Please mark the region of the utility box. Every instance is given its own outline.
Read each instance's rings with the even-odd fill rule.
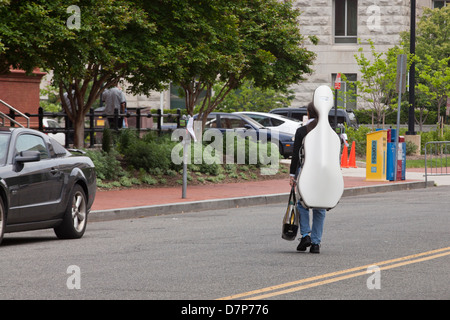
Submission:
[[[387,137],[388,133],[387,130],[379,130],[367,134],[366,161],[366,181],[379,181],[386,180],[387,151]]]
[[[395,141],[388,142],[387,149],[387,168],[386,179],[390,181],[394,181],[394,170],[398,171],[397,172],[397,181],[401,180],[405,180],[406,166],[406,145],[404,136],[399,136],[399,140],[397,160],[397,164],[395,164]]]

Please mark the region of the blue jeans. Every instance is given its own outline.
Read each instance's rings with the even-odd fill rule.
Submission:
[[[311,239],[311,243],[316,244],[320,244],[323,232],[324,223],[326,210],[324,209],[313,209],[313,214],[312,227],[311,229],[310,222],[310,218],[309,209],[305,209],[298,201],[297,206],[299,213],[300,232],[303,237],[310,234]]]

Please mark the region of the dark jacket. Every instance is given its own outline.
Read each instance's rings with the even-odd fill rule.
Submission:
[[[300,152],[303,145],[303,141],[306,136],[317,124],[317,119],[314,120],[308,124],[297,129],[295,136],[294,146],[293,151],[290,168],[290,174],[296,176],[299,166],[301,165]]]

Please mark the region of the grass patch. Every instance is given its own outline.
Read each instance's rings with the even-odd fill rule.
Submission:
[[[445,167],[450,166],[450,159],[440,158],[434,158],[432,159],[427,159],[427,167]],[[408,160],[407,158],[406,164],[406,168],[425,168],[425,160],[423,159],[416,159]]]

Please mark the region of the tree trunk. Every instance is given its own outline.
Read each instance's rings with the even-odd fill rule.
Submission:
[[[84,146],[84,116],[81,116],[77,115],[74,124],[74,130],[75,128],[74,137],[74,148],[83,148]]]
[[[423,120],[424,122],[423,117],[423,108],[420,108],[420,115],[419,128],[420,132],[423,132]]]

